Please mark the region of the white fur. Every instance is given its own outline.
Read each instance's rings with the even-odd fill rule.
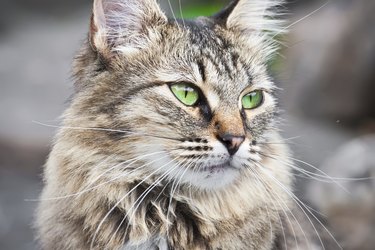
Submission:
[[[282,0],[240,0],[227,20],[227,24],[228,28],[233,28],[251,32],[252,33],[256,32],[261,33],[265,32],[278,33],[282,32],[281,26],[283,22],[278,18],[276,18],[279,14],[275,13],[275,8],[280,7],[283,2]]]
[[[111,50],[120,51],[124,53],[133,53],[140,49],[147,47],[149,39],[151,39],[157,35],[151,28],[144,33],[143,25],[154,16],[158,16],[161,21],[167,22],[167,18],[160,9],[155,0],[95,0],[93,12],[94,16],[94,24],[98,30],[94,35],[94,44],[101,49],[105,49],[109,46],[113,46]]]

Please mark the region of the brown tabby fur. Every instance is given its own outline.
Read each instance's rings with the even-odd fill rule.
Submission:
[[[45,249],[243,249],[298,249],[317,246],[294,206],[290,194],[292,179],[288,150],[277,132],[277,109],[273,84],[267,73],[267,61],[275,51],[274,34],[280,32],[278,20],[269,19],[279,1],[242,0],[233,2],[226,10],[211,18],[199,18],[194,21],[168,20],[161,11],[154,0],[95,0],[89,39],[75,60],[76,91],[69,107],[64,114],[64,120],[45,168],[45,186],[38,212],[37,224],[41,246]],[[224,148],[217,137],[224,134],[243,135],[245,139],[235,156],[243,154],[238,169],[207,172],[199,172],[199,168],[209,167],[229,155],[226,151],[218,153],[217,148]],[[200,107],[186,107],[174,97],[167,85],[175,82],[189,82],[199,87],[205,102]],[[261,107],[254,110],[241,110],[241,96],[255,89],[264,90],[265,100]]]

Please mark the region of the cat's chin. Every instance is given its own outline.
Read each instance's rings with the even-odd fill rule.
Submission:
[[[208,190],[218,190],[224,188],[229,185],[233,184],[236,179],[240,177],[240,170],[227,164],[220,165],[216,165],[207,167],[198,171],[189,171],[184,174],[183,178],[183,182],[188,183],[194,186],[199,189]]]

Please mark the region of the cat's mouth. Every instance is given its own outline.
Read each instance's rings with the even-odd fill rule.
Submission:
[[[230,161],[228,161],[221,164],[215,165],[205,166],[201,168],[200,167],[200,172],[210,172],[208,173],[213,174],[223,172],[229,169],[234,169],[234,167],[232,166]]]

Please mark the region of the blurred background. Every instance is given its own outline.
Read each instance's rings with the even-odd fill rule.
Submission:
[[[331,176],[343,178],[334,180],[315,176],[318,180],[299,178],[295,188],[299,196],[309,201],[330,219],[332,231],[342,242],[344,249],[375,249],[375,149],[375,1],[363,0],[333,0],[329,2],[315,0],[292,0],[285,5],[290,14],[290,33],[282,38],[283,44],[280,55],[271,64],[271,72],[280,87],[280,101],[284,110],[283,117],[285,124],[283,134],[294,150],[297,166],[323,176],[315,167]],[[66,100],[73,91],[70,73],[72,58],[86,36],[91,9],[91,0],[0,0],[0,197],[0,250],[29,250],[38,249],[33,238],[32,220],[36,203],[28,200],[37,199],[41,189],[41,172],[56,129],[40,125],[32,121],[57,125],[59,116],[66,107]],[[182,1],[182,16],[178,0],[171,0],[171,5],[166,1],[161,1],[164,10],[170,14],[172,8],[177,16],[192,17],[200,15],[212,14],[229,1]],[[350,181],[344,178],[357,178]]]

